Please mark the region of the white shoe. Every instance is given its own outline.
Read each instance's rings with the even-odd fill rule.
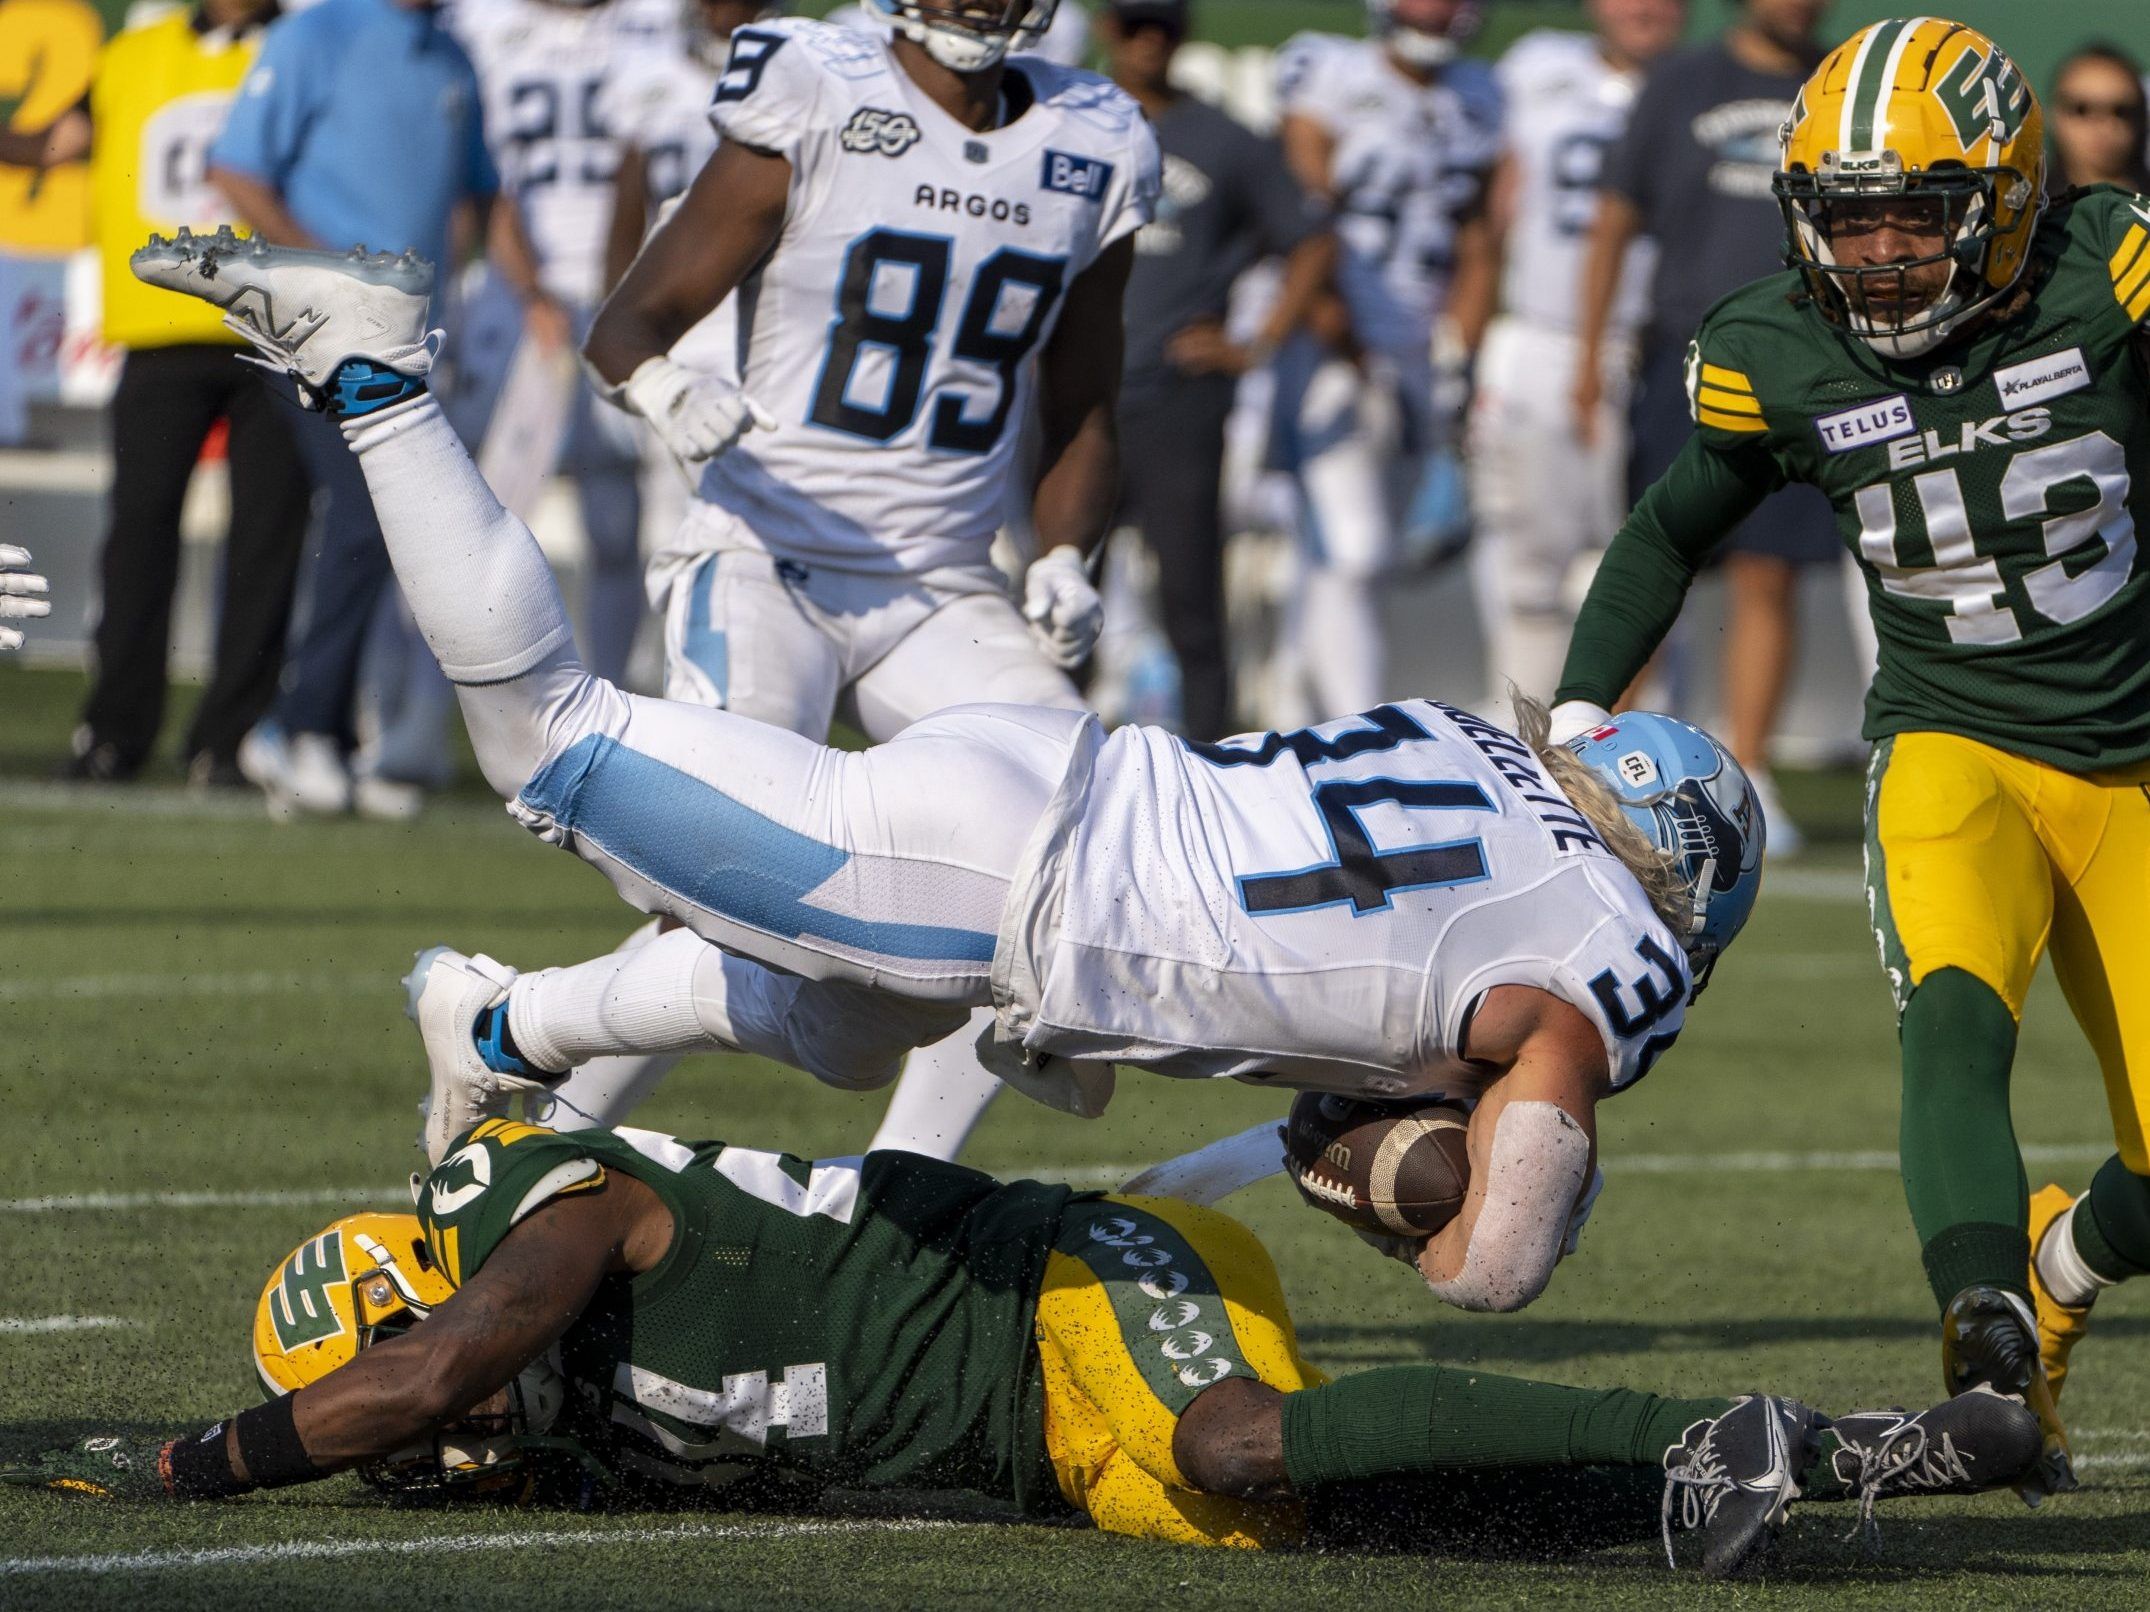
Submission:
[[[1747,776],[1756,801],[1761,810],[1765,826],[1765,860],[1795,859],[1805,848],[1805,837],[1784,806],[1775,787],[1772,774],[1765,768],[1748,769]]]
[[[349,771],[339,746],[329,735],[301,733],[290,738],[287,784],[297,809],[311,814],[333,816],[346,814],[352,807],[352,787]]]
[[[414,821],[422,814],[428,793],[421,785],[361,773],[353,782],[353,801],[359,815],[376,821],[406,823]]]
[[[467,956],[442,945],[418,953],[406,981],[407,1015],[418,1027],[430,1067],[430,1093],[425,1109],[423,1146],[430,1164],[437,1167],[457,1137],[486,1119],[506,1117],[517,1093],[548,1090],[551,1083],[499,1073],[485,1064],[476,1043],[476,1026],[482,1013],[505,1002],[518,971],[483,955]]]
[[[324,408],[333,400],[336,374],[348,360],[360,360],[414,379],[429,373],[434,353],[426,318],[434,277],[432,265],[412,252],[368,254],[362,245],[344,253],[275,246],[255,238],[240,238],[228,226],[198,237],[183,227],[170,242],[156,234],[129,259],[133,273],[146,284],[194,296],[226,311],[225,324],[263,354],[269,368],[296,376],[309,407]]]
[[[272,723],[261,723],[242,739],[236,758],[241,774],[263,791],[272,820],[289,822],[302,814],[339,816],[351,809],[351,782],[339,748],[327,735],[288,736]]]

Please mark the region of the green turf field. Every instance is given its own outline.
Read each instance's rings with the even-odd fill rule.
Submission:
[[[528,965],[569,962],[612,944],[629,921],[595,873],[531,840],[475,794],[404,830],[360,824],[271,828],[247,801],[202,803],[172,787],[71,794],[26,780],[57,754],[76,688],[68,678],[0,669],[0,857],[0,1104],[14,1164],[0,1200],[0,1455],[110,1424],[200,1423],[252,1401],[244,1337],[256,1286],[274,1259],[349,1204],[398,1202],[424,1074],[396,981],[416,947],[442,939]],[[2150,1293],[2108,1295],[2067,1390],[2087,1487],[2033,1515],[2010,1498],[1893,1509],[1878,1563],[1840,1542],[1845,1512],[1814,1507],[1796,1517],[1775,1579],[1734,1593],[1669,1578],[1643,1545],[1553,1564],[1352,1556],[1255,1559],[1141,1545],[1083,1531],[924,1519],[388,1512],[353,1480],[218,1507],[127,1509],[0,1495],[0,1607],[658,1607],[1671,1605],[2142,1606],[2150,1560]],[[1769,1386],[1830,1406],[1927,1399],[1937,1390],[1933,1318],[1893,1171],[1894,1077],[1888,1002],[1870,957],[1855,872],[1853,779],[1796,780],[1822,846],[1806,865],[1772,876],[1755,923],[1662,1067],[1603,1115],[1610,1185],[1580,1254],[1527,1314],[1476,1319],[1450,1312],[1274,1183],[1230,1201],[1275,1250],[1312,1356],[1335,1370],[1432,1357],[1568,1381],[1699,1392]],[[972,1161],[1093,1183],[1261,1118],[1275,1098],[1130,1076],[1110,1117],[1087,1125],[1008,1098],[985,1122]],[[854,1149],[871,1130],[876,1104],[767,1067],[715,1060],[684,1067],[646,1113],[647,1124],[811,1153]],[[2081,1185],[2107,1147],[2096,1075],[2050,985],[2032,1004],[2016,1108],[2035,1174]]]

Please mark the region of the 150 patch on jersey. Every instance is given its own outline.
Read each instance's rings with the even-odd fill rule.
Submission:
[[[1041,185],[1045,190],[1075,195],[1095,201],[1102,201],[1112,177],[1113,164],[1098,159],[1047,149],[1042,156]]]
[[[840,134],[840,144],[844,150],[856,153],[876,152],[891,158],[901,155],[921,138],[919,126],[909,114],[871,107],[863,107],[854,112]]]

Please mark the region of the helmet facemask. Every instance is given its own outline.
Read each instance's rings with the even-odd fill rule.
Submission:
[[[572,1448],[570,1442],[550,1437],[567,1406],[568,1389],[551,1350],[524,1368],[515,1379],[462,1416],[402,1450],[360,1469],[360,1475],[375,1487],[398,1498],[427,1497],[480,1498],[510,1502],[524,1499],[537,1479],[535,1456],[545,1450]],[[361,1338],[361,1349],[392,1332],[385,1328]]]
[[[922,0],[874,0],[874,4],[889,18],[897,32],[921,46],[936,63],[958,74],[979,73],[999,63],[1010,53],[1034,48],[1050,25],[1059,0],[996,0],[980,0],[930,4]]]
[[[1368,0],[1369,31],[1394,56],[1414,67],[1427,70],[1442,68],[1456,59],[1462,46],[1476,33],[1480,20],[1480,9],[1476,1],[1459,7],[1444,31],[1434,32],[1405,24],[1395,16],[1393,0]]]
[[[1822,313],[1886,357],[1905,360],[1929,353],[2010,288],[1990,283],[1987,271],[2003,208],[2015,215],[2029,199],[2029,179],[2012,169],[1939,165],[1924,173],[1906,174],[1895,151],[1848,163],[1825,151],[1820,172],[1780,171],[1772,182],[1787,224],[1789,259],[1801,272]],[[1883,263],[1862,264],[1841,260],[1840,244],[1883,226],[1939,243],[1931,252]]]

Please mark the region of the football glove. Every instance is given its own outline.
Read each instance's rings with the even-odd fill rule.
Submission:
[[[66,1446],[48,1450],[14,1465],[0,1467],[0,1483],[84,1499],[136,1501],[171,1498],[165,1474],[164,1453],[175,1440],[161,1435],[90,1435]]]
[[[1563,745],[1581,735],[1611,722],[1612,714],[1604,708],[1585,700],[1568,700],[1557,704],[1551,709],[1549,740],[1552,744]]]
[[[643,362],[619,389],[619,399],[650,423],[669,450],[688,466],[701,463],[728,451],[749,428],[774,429],[776,418],[732,384],[715,375],[695,370],[660,355]]]
[[[22,632],[4,624],[9,621],[39,618],[48,615],[51,608],[46,577],[20,570],[31,562],[30,552],[16,545],[0,543],[0,651],[19,648],[25,640]]]
[[[1064,670],[1072,670],[1088,658],[1100,634],[1103,616],[1102,600],[1092,582],[1082,554],[1074,546],[1060,544],[1032,563],[1025,580],[1024,616],[1049,659]]]

